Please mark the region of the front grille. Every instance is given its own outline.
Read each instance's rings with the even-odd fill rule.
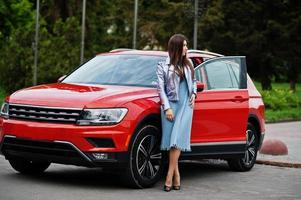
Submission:
[[[68,108],[52,107],[35,106],[25,105],[10,104],[9,107],[9,118],[16,119],[28,120],[39,121],[53,122],[72,123],[76,123],[77,119],[78,119],[81,112],[81,109]]]
[[[74,146],[70,143],[66,142],[62,142],[38,141],[18,138],[12,137],[4,137],[0,151],[9,159],[11,157],[21,157],[29,159],[47,160],[47,161],[66,164],[84,165],[84,166],[90,163],[90,159],[82,152],[80,151]]]
[[[10,151],[8,150],[24,152],[37,153],[41,154],[50,155],[72,157],[77,157],[80,155],[79,154],[71,145],[63,143],[50,142],[44,141],[36,141],[23,139],[6,137],[3,142],[2,147],[2,151]]]

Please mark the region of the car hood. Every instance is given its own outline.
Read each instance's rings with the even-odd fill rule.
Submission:
[[[136,99],[146,98],[158,96],[157,92],[155,88],[144,87],[130,86],[104,85],[76,84],[58,83],[49,84],[36,86],[20,90],[12,94],[8,99],[9,103],[32,105],[45,106],[77,108],[87,108],[110,107],[122,106],[123,104]]]

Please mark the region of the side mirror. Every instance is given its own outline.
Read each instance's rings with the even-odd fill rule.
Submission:
[[[197,92],[200,92],[204,90],[204,85],[205,87],[204,83],[203,83],[199,81],[196,82],[197,86]]]
[[[61,82],[64,78],[65,80],[65,77],[68,75],[64,75],[60,77],[57,81],[57,82]]]

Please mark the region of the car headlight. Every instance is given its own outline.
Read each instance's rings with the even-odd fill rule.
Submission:
[[[0,116],[4,118],[8,118],[9,116],[9,104],[5,102],[4,102],[1,107],[0,114]]]
[[[81,114],[80,117],[80,118],[77,122],[78,125],[111,125],[119,123],[124,117],[128,111],[126,108],[114,108],[110,109],[84,109]]]

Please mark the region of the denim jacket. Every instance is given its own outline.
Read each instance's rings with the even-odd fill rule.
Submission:
[[[165,62],[160,62],[158,63],[156,72],[158,81],[157,82],[157,89],[164,111],[170,108],[169,100],[170,101],[178,101],[179,99],[179,95],[178,97],[179,92],[180,78],[175,72],[174,67],[175,66],[170,63],[170,59],[168,56]],[[192,94],[197,94],[196,80],[192,75],[190,67],[184,67],[185,77],[185,79],[187,82],[189,92],[189,96],[190,98]]]

